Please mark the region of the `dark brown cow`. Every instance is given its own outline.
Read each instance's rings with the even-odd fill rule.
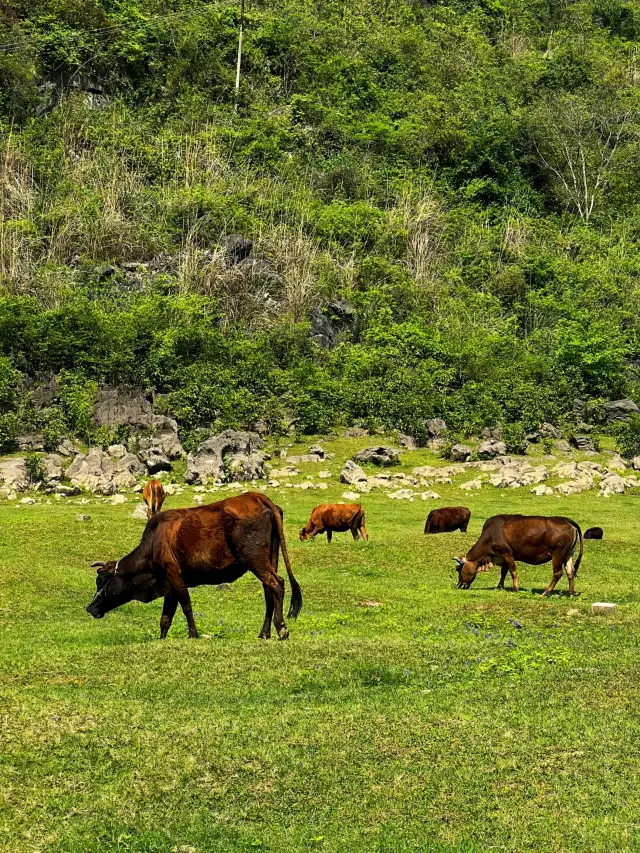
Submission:
[[[304,541],[326,532],[328,542],[331,542],[333,532],[344,532],[350,530],[355,541],[361,535],[363,539],[368,540],[368,535],[365,525],[365,514],[361,504],[325,504],[314,507],[307,525],[300,531],[300,540]]]
[[[425,534],[433,534],[451,532],[457,530],[466,533],[471,514],[470,510],[465,507],[445,507],[443,508],[431,510],[426,521],[424,531]]]
[[[147,482],[142,493],[143,500],[147,506],[147,518],[149,519],[161,511],[162,506],[166,498],[166,494],[161,482],[156,479],[152,479]]]
[[[519,590],[515,560],[535,565],[552,561],[553,573],[552,581],[541,595],[548,596],[562,576],[563,568],[567,573],[570,594],[575,595],[574,578],[579,568],[583,554],[583,538],[580,526],[569,518],[513,515],[500,515],[489,518],[485,523],[480,538],[463,558],[455,558],[459,577],[458,588],[468,589],[475,578],[479,566],[488,560],[501,566],[501,578],[497,588],[503,589],[507,571],[511,574],[514,592]],[[574,567],[573,555],[579,540],[580,546],[579,554]]]
[[[584,534],[584,540],[588,539],[603,540],[603,529],[600,527],[594,527],[586,530]]]
[[[131,600],[147,602],[165,596],[161,622],[161,637],[165,639],[179,602],[187,620],[190,638],[198,636],[193,616],[189,588],[205,584],[231,583],[250,570],[263,584],[266,606],[266,615],[260,638],[269,639],[272,619],[281,640],[289,636],[283,619],[284,581],[277,573],[280,548],[291,584],[291,601],[288,618],[296,618],[302,606],[302,592],[291,570],[283,529],[283,512],[268,497],[257,493],[246,493],[205,506],[165,511],[148,520],[140,545],[128,555],[117,561],[93,563],[97,568],[97,591],[86,612],[101,619],[106,613]]]

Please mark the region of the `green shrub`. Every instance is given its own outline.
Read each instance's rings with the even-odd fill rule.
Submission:
[[[524,426],[520,422],[502,424],[502,439],[506,445],[507,453],[511,454],[522,455],[526,453],[528,443],[526,439],[526,432]]]
[[[30,453],[25,456],[25,466],[28,478],[31,485],[35,485],[44,481],[46,474],[46,466],[44,458],[41,454],[35,453]]]
[[[616,431],[617,435],[616,440],[617,447],[621,455],[627,459],[631,459],[635,456],[640,455],[640,414],[632,414],[626,422],[622,422]]]
[[[20,425],[18,417],[15,413],[9,413],[5,414],[0,414],[0,450],[3,452],[9,452],[15,449],[16,445],[16,441],[20,432]]]

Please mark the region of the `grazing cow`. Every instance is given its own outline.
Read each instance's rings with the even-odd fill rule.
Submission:
[[[162,506],[166,498],[166,494],[161,482],[156,479],[151,479],[146,484],[142,493],[143,500],[147,506],[147,518],[149,519],[161,511]]]
[[[463,558],[455,558],[459,577],[458,588],[468,589],[475,578],[479,565],[490,561],[501,566],[501,578],[497,588],[503,589],[507,571],[511,574],[514,592],[519,590],[515,560],[537,565],[552,561],[553,579],[541,595],[548,596],[562,576],[563,568],[567,573],[570,594],[574,596],[574,577],[578,571],[583,554],[583,538],[580,526],[569,518],[513,515],[499,515],[490,518],[485,522],[480,538]],[[578,542],[580,543],[579,555],[574,566],[573,555]]]
[[[603,529],[600,527],[594,527],[586,530],[584,534],[584,539],[592,539],[603,540]]]
[[[117,561],[92,563],[97,569],[97,591],[86,611],[95,618],[101,618],[108,612],[131,600],[146,602],[165,596],[160,626],[162,640],[166,637],[179,602],[187,621],[190,637],[198,637],[188,588],[206,584],[231,583],[250,570],[263,584],[266,607],[265,621],[259,636],[269,640],[272,619],[281,640],[289,636],[283,619],[284,581],[277,573],[279,548],[282,552],[292,591],[289,618],[296,618],[302,606],[302,592],[292,572],[283,531],[283,512],[268,497],[257,493],[246,493],[204,506],[165,511],[148,521],[140,543],[130,554]]]
[[[431,510],[426,521],[424,531],[425,534],[433,534],[451,532],[458,530],[466,534],[471,514],[470,510],[465,507],[447,507],[443,508]]]
[[[300,540],[304,541],[326,532],[328,542],[331,542],[333,532],[344,532],[350,530],[355,541],[361,535],[363,539],[368,540],[368,535],[365,525],[365,514],[361,504],[324,504],[314,508],[307,524],[300,532]]]

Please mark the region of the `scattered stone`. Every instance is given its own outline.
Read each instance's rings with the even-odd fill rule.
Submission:
[[[359,463],[365,464],[367,463],[382,467],[388,467],[399,463],[399,452],[393,448],[386,446],[379,446],[367,448],[355,454],[354,460]]]
[[[561,439],[557,441],[555,446],[557,451],[561,453],[567,453],[571,452],[572,448],[568,441],[564,439]]]
[[[451,449],[451,457],[454,462],[464,462],[468,461],[472,453],[472,448],[466,445],[462,444],[455,444]]]
[[[578,476],[579,469],[576,462],[571,462],[567,463],[560,463],[554,468],[554,472],[558,477],[569,478],[574,478]]]
[[[309,454],[319,457],[321,459],[325,459],[325,450],[319,445],[314,445],[309,448]]]
[[[189,485],[200,483],[206,484],[210,481],[233,482],[262,479],[266,478],[265,464],[266,456],[262,449],[264,445],[263,439],[256,433],[227,430],[221,434],[204,441],[198,448],[195,454],[189,454],[187,458],[187,470],[185,474],[185,482]]]
[[[54,487],[54,494],[65,498],[77,496],[81,494],[81,489],[77,486],[70,486],[59,484]]]
[[[358,602],[356,606],[369,608],[373,608],[382,607],[383,603],[372,600],[365,600]]]
[[[271,469],[270,475],[274,477],[287,477],[296,476],[300,474],[299,469],[292,465],[289,465],[281,469]]]
[[[327,490],[328,488],[328,484],[323,482],[323,483],[316,484],[318,485],[315,487],[321,490]]]
[[[279,488],[281,483],[277,480],[270,480],[268,484],[271,488]]]
[[[549,496],[553,495],[553,489],[547,486],[543,485],[539,485],[530,491],[537,496]]]
[[[323,470],[318,473],[318,477],[322,479],[327,479],[331,477],[331,473],[332,472]]]
[[[425,491],[420,496],[423,501],[434,500],[440,500],[440,495],[432,491]]]
[[[408,500],[413,501],[414,497],[414,492],[409,489],[401,489],[394,492],[390,492],[388,495],[389,498],[399,500]]]
[[[138,520],[147,520],[147,506],[143,503],[138,503],[135,508],[132,514],[131,513],[131,518]]]
[[[133,454],[128,454],[120,459],[114,459],[98,447],[91,447],[87,453],[77,455],[67,470],[66,475],[74,485],[84,488],[96,494],[108,495],[113,494],[119,489],[133,488],[136,484],[136,477],[147,475],[146,469]]]
[[[110,505],[119,505],[123,504],[127,502],[126,496],[122,494],[115,494],[104,501]]]
[[[91,516],[87,514],[80,514],[76,516],[76,521],[83,522],[87,522],[91,520]]]
[[[632,463],[632,468],[637,471],[640,471],[640,456],[637,456],[633,458]]]
[[[226,266],[231,267],[250,257],[253,247],[253,241],[239,234],[231,234],[223,238],[222,243]]]
[[[352,460],[348,460],[345,464],[340,475],[340,482],[349,485],[359,485],[363,483],[367,483],[367,476],[363,470]]]
[[[490,439],[479,444],[476,450],[476,454],[479,459],[492,459],[498,456],[504,456],[506,453],[506,446],[504,442]]]
[[[626,462],[620,455],[616,454],[608,461],[606,466],[608,471],[623,471],[627,470],[628,466]]]
[[[617,605],[615,603],[599,602],[594,602],[592,605],[592,614],[610,614],[615,613],[617,609]]]
[[[20,451],[32,453],[33,452],[42,452],[44,449],[44,440],[42,434],[35,433],[31,433],[19,437],[17,440],[17,446]]]
[[[78,447],[72,443],[69,438],[64,438],[58,445],[56,452],[62,456],[67,457],[75,456],[80,452]]]
[[[204,496],[201,494],[195,494],[193,498],[193,502],[197,504],[202,504],[204,500]]]
[[[625,488],[624,480],[617,474],[610,474],[602,479],[600,486],[599,497],[608,497],[614,494],[624,494]]]
[[[482,488],[482,481],[478,478],[471,480],[466,482],[460,485],[460,489],[467,491],[474,490],[478,490]]]
[[[361,496],[360,493],[352,491],[348,491],[342,494],[342,496],[345,500],[352,501],[358,500]]]
[[[48,482],[54,482],[63,479],[64,473],[62,466],[62,458],[56,454],[49,454],[44,458],[45,472],[45,480]]]
[[[29,497],[23,497],[19,502],[20,504],[27,505],[32,505],[36,503],[36,502],[33,498]]]
[[[344,432],[344,437],[351,438],[357,438],[364,437],[369,435],[368,431],[359,427],[351,427]]]

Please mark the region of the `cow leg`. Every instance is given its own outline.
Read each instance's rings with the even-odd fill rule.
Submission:
[[[503,559],[503,571],[505,564],[510,574],[512,579],[513,589],[514,592],[518,592],[519,590],[517,571],[515,562],[513,558],[510,554],[506,554]]]
[[[541,597],[547,597],[554,589],[560,579],[561,579],[563,571],[563,565],[562,558],[554,555],[552,560],[553,574],[552,580],[546,589],[541,593]]]
[[[271,627],[274,611],[274,598],[273,593],[270,587],[263,583],[263,588],[264,592],[266,609],[263,627],[259,635],[259,639],[269,640],[271,636]]]
[[[499,589],[504,589],[504,584],[508,570],[508,566],[504,562],[500,567],[501,571],[501,575],[500,580],[497,587]]]
[[[185,617],[187,621],[189,638],[198,638],[198,634],[193,615],[192,606],[189,591],[182,579],[173,578],[172,583],[175,593],[180,604]]]
[[[352,534],[353,539],[357,541],[359,537],[359,533],[358,526],[354,524],[350,529]]]
[[[164,597],[163,609],[160,624],[160,638],[165,639],[172,623],[178,603],[178,597],[174,592],[170,592]]]
[[[364,517],[363,519],[360,528],[360,533],[362,537],[365,541],[368,541],[368,534],[364,521]]]
[[[574,580],[574,576],[575,572],[573,560],[571,555],[567,560],[567,561],[564,567],[567,575],[569,587],[569,593],[572,597],[575,595]]]
[[[332,539],[332,532],[334,532],[330,529],[327,529],[326,531],[327,539],[328,543],[331,543]]]
[[[284,592],[285,584],[283,578],[276,574],[270,565],[263,566],[252,566],[251,570],[262,583],[265,590],[265,599],[267,594],[267,588],[271,594],[273,602],[273,622],[280,639],[283,640],[289,638],[289,632],[284,621],[283,612]],[[267,612],[269,609],[269,605],[267,605]]]

